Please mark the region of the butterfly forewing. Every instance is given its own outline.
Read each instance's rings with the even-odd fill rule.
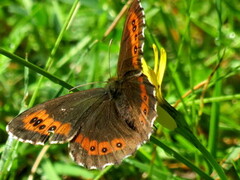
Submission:
[[[118,77],[123,77],[126,73],[131,71],[142,70],[141,63],[141,59],[143,52],[144,29],[145,24],[143,8],[142,7],[139,0],[134,0],[128,11],[123,31],[118,62],[118,67],[117,71],[118,73]]]
[[[14,136],[18,139],[22,141],[27,142],[34,144],[44,144],[47,140],[51,144],[62,143],[67,142],[72,139],[87,119],[84,118],[88,112],[90,106],[96,106],[103,101],[106,97],[106,90],[102,88],[96,88],[98,89],[93,89],[74,93],[63,96],[46,102],[38,105],[22,113],[12,120],[8,125],[8,132]],[[80,119],[84,119],[81,122]]]

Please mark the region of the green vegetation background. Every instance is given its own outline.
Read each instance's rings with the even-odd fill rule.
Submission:
[[[199,1],[195,0],[179,0],[169,1],[143,0],[142,4],[145,9],[146,23],[144,56],[149,65],[153,66],[153,52],[151,48],[153,43],[166,49],[168,57],[168,62],[163,84],[163,93],[165,98],[170,104],[174,104],[188,91],[193,90],[176,108],[183,114],[190,128],[203,145],[207,148],[221,165],[229,179],[236,179],[240,178],[239,146],[240,142],[240,61],[239,53],[240,43],[240,5],[238,1],[222,0]],[[95,82],[102,82],[115,75],[124,17],[104,40],[102,40],[104,34],[124,5],[127,1],[95,0],[81,0],[79,8],[71,22],[69,28],[63,32],[63,36],[52,58],[51,68],[46,71],[74,86]],[[44,68],[69,14],[73,4],[74,0],[47,0],[43,1],[23,0],[0,0],[0,48],[23,58],[40,67]],[[76,165],[69,157],[67,145],[52,145],[43,158],[35,174],[35,179],[92,179],[96,178],[111,179],[201,179],[194,171],[166,152],[153,142],[150,142],[140,148],[135,155],[125,160],[121,165],[108,168],[104,171],[89,171]],[[35,89],[39,88],[34,104],[40,103],[60,95],[68,94],[68,90],[46,78],[43,78],[40,88],[37,83],[41,76],[33,70],[29,70],[17,62],[0,54],[0,156],[4,150],[8,136],[5,129],[8,122],[22,110],[27,107]],[[158,130],[155,134],[162,143],[175,150],[213,178],[216,176],[200,152],[190,143],[177,133],[162,127],[156,122]],[[42,146],[20,143],[16,151],[16,157],[12,164],[8,178],[13,179],[17,177],[26,180]],[[90,85],[84,85],[81,89],[104,86],[103,82]],[[203,86],[193,88],[209,78],[210,81],[205,91]],[[201,98],[204,91],[204,106],[201,106]],[[100,41],[95,43],[95,39]]]

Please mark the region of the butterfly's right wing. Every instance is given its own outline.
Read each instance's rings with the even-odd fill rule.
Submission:
[[[145,22],[143,9],[141,5],[140,0],[134,0],[128,11],[123,31],[118,62],[118,68],[117,70],[118,78],[122,78],[127,72],[136,71],[141,71],[142,67],[141,60],[143,52],[144,30]]]

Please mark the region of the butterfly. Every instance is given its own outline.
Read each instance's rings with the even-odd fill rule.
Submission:
[[[90,169],[102,169],[108,165],[121,163],[122,160],[135,152],[139,146],[148,140],[152,132],[153,123],[157,116],[156,108],[157,104],[154,87],[143,73],[141,60],[143,53],[144,29],[145,22],[143,9],[139,0],[134,0],[130,6],[127,14],[122,36],[120,51],[117,68],[117,77],[110,79],[106,87],[80,91],[66,95],[53,99],[29,109],[17,116],[8,124],[7,129],[8,133],[20,141],[40,145],[44,145],[45,143],[56,144],[69,142],[69,152],[71,157],[80,165]]]

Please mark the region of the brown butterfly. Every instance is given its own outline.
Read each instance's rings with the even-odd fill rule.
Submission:
[[[144,28],[144,12],[139,0],[134,0],[129,9],[127,15],[122,36],[120,53],[118,61],[117,78],[109,80],[108,85],[104,88],[97,88],[78,92],[59,97],[38,105],[22,113],[15,118],[8,124],[7,129],[8,133],[23,142],[43,145],[47,142],[51,144],[55,144],[69,142],[69,150],[72,157],[78,164],[91,169],[100,169],[111,164],[118,164],[125,158],[134,153],[141,144],[148,140],[151,134],[153,123],[157,115],[156,110],[156,102],[154,86],[149,82],[147,78],[142,72],[142,67],[141,60],[143,52]]]

